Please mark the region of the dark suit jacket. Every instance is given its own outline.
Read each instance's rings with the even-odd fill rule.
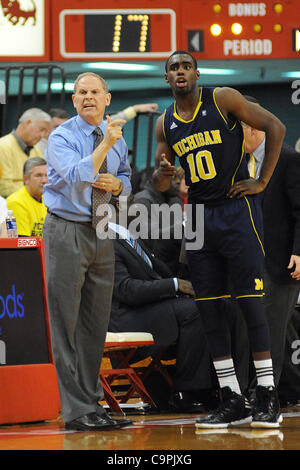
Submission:
[[[266,268],[272,280],[280,284],[284,284],[298,281],[292,279],[290,275],[290,270],[287,269],[291,254],[300,255],[300,154],[288,145],[284,144],[282,148],[278,162],[270,181],[263,195],[264,238]]]
[[[165,359],[176,358],[176,368],[172,371],[173,391],[198,391],[204,389],[209,389],[216,385],[216,378],[212,367],[212,363],[203,329],[201,317],[194,299],[188,296],[176,294],[173,277],[166,265],[151,254],[143,242],[139,242],[152,261],[153,270],[144,260],[125,240],[117,239],[114,241],[115,253],[115,280],[109,330],[115,332],[129,331],[134,332],[144,331],[152,334],[155,342],[153,346],[137,348],[132,359],[133,363],[142,360],[150,355],[155,357],[157,353],[162,354]],[[166,382],[162,380],[159,373],[151,373],[145,383],[155,402],[163,409],[170,393],[169,386],[166,390]]]
[[[172,274],[164,263],[160,262],[146,246],[142,241],[138,241],[142,247],[152,261],[153,269],[149,266],[133,248],[124,240],[119,239],[114,240],[115,256],[115,279],[112,306],[112,317],[122,317],[122,314],[132,312],[132,319],[135,315],[135,309],[147,304],[158,302],[170,298],[175,297],[176,293]]]
[[[203,377],[203,367],[207,376],[207,363],[201,364],[201,354],[204,355],[204,344],[202,327],[197,306],[191,297],[183,296],[177,297],[173,277],[166,265],[155,257],[141,240],[140,244],[152,261],[153,269],[143,259],[125,240],[117,239],[114,242],[115,252],[115,278],[109,327],[109,331],[115,332],[134,331],[141,331],[150,332],[154,337],[155,345],[144,348],[139,348],[136,352],[134,358],[142,358],[166,350],[176,343],[181,359],[176,355],[177,359],[182,363],[182,357],[188,356],[186,350],[193,351],[194,347],[189,347],[190,342],[196,344],[197,351],[190,353],[193,357],[190,362],[195,361],[199,363],[198,372]],[[196,341],[202,341],[202,350]]]

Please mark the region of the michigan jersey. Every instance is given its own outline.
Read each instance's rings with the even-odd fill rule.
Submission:
[[[244,155],[244,144],[243,131],[239,121],[230,122],[221,112],[216,102],[215,95],[216,88],[201,87],[199,101],[191,120],[185,121],[176,113],[176,102],[167,108],[163,117],[163,129],[166,140],[174,155],[178,157],[180,164],[185,172],[186,185],[190,187],[190,197],[192,201],[202,203],[217,202],[225,199],[228,191],[233,183],[239,180],[249,178],[247,164]]]

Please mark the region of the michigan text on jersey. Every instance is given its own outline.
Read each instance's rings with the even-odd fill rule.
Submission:
[[[179,157],[197,148],[209,145],[218,144],[222,143],[221,135],[220,134],[220,130],[210,130],[193,134],[182,139],[173,145],[174,150]]]

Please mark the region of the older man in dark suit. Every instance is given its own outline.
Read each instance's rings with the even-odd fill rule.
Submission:
[[[296,304],[300,286],[300,155],[290,146],[283,144],[277,165],[266,189],[262,195],[264,231],[265,263],[265,278],[264,282],[265,296],[265,303],[270,329],[275,384],[278,385],[282,370],[285,348],[286,332]],[[253,177],[259,177],[260,164],[263,160],[265,151],[265,137],[264,132],[243,124],[245,141],[245,151],[251,155],[253,162]],[[294,369],[295,379],[300,385],[300,370]],[[246,97],[250,100],[255,101],[252,97]],[[292,356],[292,348],[289,355]]]

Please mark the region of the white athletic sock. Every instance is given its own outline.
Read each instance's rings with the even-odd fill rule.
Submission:
[[[232,358],[224,360],[218,361],[213,361],[216,372],[219,384],[221,388],[228,386],[233,391],[236,393],[241,394],[240,387],[236,376],[234,366]]]
[[[266,387],[274,386],[274,382],[273,369],[272,360],[270,357],[270,359],[254,361],[254,365],[256,370],[257,384],[258,385]]]

